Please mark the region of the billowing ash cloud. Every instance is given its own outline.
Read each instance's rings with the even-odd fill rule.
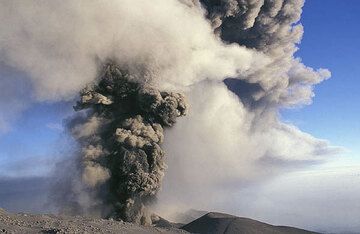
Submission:
[[[86,115],[74,118],[69,124],[69,129],[76,140],[80,143],[81,149],[79,165],[82,183],[86,185],[84,189],[93,194],[93,199],[102,201],[100,207],[109,207],[108,211],[102,210],[103,215],[110,216],[127,221],[145,224],[151,223],[151,216],[144,207],[153,201],[160,188],[166,166],[164,152],[161,147],[164,139],[164,132],[163,127],[170,127],[176,122],[176,118],[186,114],[187,106],[184,96],[178,93],[168,92],[161,92],[145,84],[138,83],[132,80],[131,76],[128,72],[121,70],[113,64],[105,65],[103,73],[98,83],[88,87],[81,91],[81,99],[74,108],[78,110],[88,109]],[[99,209],[99,204],[94,203],[89,205],[87,209]],[[70,201],[72,205],[79,201]]]
[[[260,51],[272,58],[271,62],[254,73],[244,78],[248,83],[260,85],[261,89],[256,90],[251,96],[256,102],[265,102],[265,106],[272,105],[290,106],[298,104],[309,104],[313,95],[312,86],[331,76],[330,71],[323,69],[316,71],[303,65],[300,60],[293,58],[293,54],[297,49],[296,45],[300,42],[303,32],[303,27],[298,23],[302,11],[303,1],[295,0],[233,0],[229,1],[223,0],[201,0],[207,11],[207,16],[211,21],[214,29],[225,42],[237,44]]]
[[[58,0],[41,2],[6,0],[0,2],[0,59],[3,64],[25,74],[31,86],[31,93],[36,101],[52,101],[73,100],[81,89],[81,98],[76,107],[81,112],[68,123],[70,131],[81,147],[77,158],[61,164],[59,171],[66,171],[63,186],[57,192],[58,202],[71,201],[70,212],[106,215],[110,214],[129,221],[147,222],[145,205],[150,204],[159,189],[165,168],[163,145],[168,157],[168,169],[158,201],[158,212],[169,213],[170,207],[188,206],[210,208],[220,201],[225,211],[231,204],[225,199],[227,195],[247,182],[263,181],[273,175],[322,161],[339,150],[328,143],[302,132],[294,126],[281,121],[278,114],[281,108],[310,104],[313,96],[313,86],[328,78],[331,73],[325,69],[314,70],[302,64],[301,59],[294,57],[304,29],[299,23],[303,0],[158,0],[86,1]],[[186,95],[191,107],[189,113],[170,129],[163,129],[174,124],[176,117],[185,114],[184,96],[179,93]],[[109,59],[117,64],[108,66],[98,80],[99,66]]]

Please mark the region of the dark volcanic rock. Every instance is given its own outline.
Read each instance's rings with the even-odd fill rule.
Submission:
[[[230,215],[219,213],[211,212],[182,227],[182,229],[192,233],[209,234],[274,234],[314,234],[316,233],[304,230],[291,227],[281,226],[275,226],[257,221],[251,219],[238,217]]]

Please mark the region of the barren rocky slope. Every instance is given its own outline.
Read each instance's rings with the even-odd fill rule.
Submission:
[[[18,214],[12,214],[0,209],[0,233],[27,233],[31,234],[38,233],[124,233],[146,233],[150,234],[159,233],[163,233],[178,234],[183,233],[218,234],[296,234],[314,234],[316,233],[291,227],[281,226],[275,226],[247,218],[243,218],[225,214],[211,212],[183,226],[179,224],[174,224],[160,218],[156,224],[159,227],[147,227],[120,221],[109,220],[78,216],[35,215],[22,213]]]
[[[36,233],[131,233],[135,234],[142,233],[146,233],[150,234],[157,233],[171,233],[176,234],[183,233],[187,233],[186,231],[174,228],[169,228],[147,227],[136,225],[134,224],[110,220],[98,219],[77,216],[73,217],[67,216],[42,215],[24,214],[11,214],[0,209],[0,233],[27,233],[31,234]]]

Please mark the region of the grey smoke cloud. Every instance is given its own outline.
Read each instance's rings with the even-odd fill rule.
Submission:
[[[215,0],[156,0],[150,1],[134,0],[112,1],[14,1],[0,2],[0,58],[2,63],[26,74],[34,89],[33,94],[37,101],[73,100],[82,89],[78,109],[91,109],[72,120],[69,127],[72,135],[80,144],[80,158],[68,167],[75,172],[73,178],[64,178],[74,193],[66,194],[59,193],[72,203],[74,209],[84,213],[104,215],[112,210],[103,200],[108,194],[99,193],[99,188],[114,179],[125,186],[124,193],[113,199],[113,204],[120,199],[118,210],[122,218],[139,221],[142,216],[142,203],[127,192],[144,190],[144,195],[152,196],[159,190],[164,170],[162,144],[168,157],[167,175],[158,203],[179,206],[202,204],[211,206],[214,200],[196,199],[205,194],[216,194],[224,185],[235,181],[240,184],[262,180],[294,168],[287,165],[322,162],[329,156],[339,152],[339,148],[330,146],[328,142],[304,133],[294,126],[281,122],[278,111],[282,108],[310,104],[314,95],[312,87],[331,76],[327,69],[315,70],[304,65],[294,54],[302,37],[303,29],[299,22],[303,0],[233,0],[229,1]],[[122,70],[126,70],[127,79],[142,88],[138,90],[139,97],[131,103],[145,103],[139,107],[157,121],[150,121],[142,116],[138,116],[134,110],[127,109],[129,116],[112,117],[116,114],[109,107],[122,100],[118,95],[107,95],[112,92],[122,92],[123,86],[115,86],[111,92],[105,87],[88,85],[102,83],[97,79],[102,62],[114,60]],[[120,170],[127,178],[119,179],[106,156],[116,143],[122,147],[136,149],[119,153],[122,157]],[[150,154],[161,162],[154,171],[155,177],[145,183],[144,168],[146,154],[140,153],[148,144],[152,145]],[[173,108],[182,105],[183,96],[177,92],[184,93],[191,104],[189,114],[168,130],[161,127],[173,125],[175,118],[184,114],[185,108]],[[138,165],[137,181],[133,181],[125,165]],[[163,206],[157,209],[164,214],[169,213]],[[236,85],[243,87],[255,87],[250,90],[246,88],[233,89]],[[127,204],[135,209],[124,209],[123,204]],[[121,107],[131,108],[129,103]],[[167,93],[158,92],[166,89]]]
[[[257,83],[263,88],[263,92],[256,93],[255,100],[266,101],[266,106],[278,105],[283,106],[292,106],[300,104],[310,104],[314,94],[312,90],[313,85],[317,84],[331,76],[330,72],[325,69],[318,69],[317,71],[302,64],[300,58],[294,58],[294,54],[298,48],[297,45],[300,41],[303,33],[302,25],[298,23],[301,14],[304,1],[292,0],[285,1],[281,0],[273,1],[237,1],[240,6],[234,15],[234,8],[228,8],[224,2],[229,1],[210,1],[204,0],[202,2],[207,10],[209,19],[217,22],[214,30],[218,32],[223,40],[232,43],[236,43],[262,52],[272,58],[271,62],[263,67],[253,74],[244,79],[250,83]]]
[[[177,118],[186,114],[187,104],[184,96],[178,93],[168,92],[161,92],[145,83],[138,83],[131,79],[131,74],[112,63],[104,66],[104,70],[97,83],[90,85],[80,92],[81,97],[74,110],[88,110],[87,112],[70,120],[68,127],[81,148],[77,164],[77,171],[81,174],[81,178],[72,178],[68,191],[72,197],[67,196],[60,204],[64,206],[84,206],[79,199],[79,186],[73,187],[76,180],[85,185],[80,189],[81,193],[92,194],[85,210],[97,210],[102,216],[113,217],[127,221],[145,224],[151,224],[151,213],[147,210],[146,206],[155,200],[156,195],[160,189],[166,166],[164,152],[161,147],[164,139],[164,128],[173,126]]]

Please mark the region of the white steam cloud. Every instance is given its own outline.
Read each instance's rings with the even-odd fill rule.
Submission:
[[[0,11],[1,29],[1,58],[4,63],[25,72],[30,76],[39,100],[57,100],[73,98],[84,85],[95,79],[98,66],[97,61],[103,61],[109,58],[116,58],[121,66],[126,66],[134,73],[138,74],[143,79],[156,79],[160,86],[169,85],[179,86],[188,85],[206,79],[214,79],[221,80],[225,77],[234,76],[254,69],[267,61],[265,57],[237,45],[224,45],[219,39],[214,36],[211,28],[200,9],[189,7],[175,0],[165,1],[161,0],[149,1],[144,1],[122,0],[124,1],[26,1],[2,1]]]

